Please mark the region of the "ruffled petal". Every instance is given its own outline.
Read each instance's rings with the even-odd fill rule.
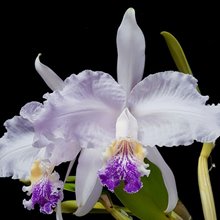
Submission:
[[[36,147],[41,148],[46,146],[45,153],[46,157],[50,160],[50,162],[56,166],[64,162],[74,160],[81,149],[78,143],[75,139],[67,140],[66,140],[64,134],[63,136],[63,132],[57,131],[56,132],[52,132],[47,138],[41,138],[44,137],[44,136],[35,132],[33,144]],[[41,114],[44,109],[42,104],[38,102],[30,102],[23,106],[20,112],[20,115],[33,123],[40,118]],[[40,141],[38,140],[41,139]]]
[[[133,8],[129,8],[125,13],[121,24],[118,29],[117,36],[117,43],[118,57],[117,66],[118,80],[119,84],[123,86],[123,87],[128,95],[132,88],[142,79],[143,75],[145,60],[145,39],[143,34],[136,22],[135,16],[135,12]]]
[[[111,142],[115,135],[115,125],[117,118],[125,104],[125,94],[123,90],[111,76],[102,72],[93,72],[88,70],[76,75],[72,75],[65,81],[66,85],[62,91],[57,91],[47,96],[47,100],[44,104],[44,108],[42,108],[38,118],[39,119],[34,122],[35,130],[41,137],[40,139],[44,141],[52,136],[59,136],[66,140],[67,142],[76,139],[80,141],[80,147],[95,147],[100,146],[104,147]]]
[[[44,149],[39,149],[32,146],[34,135],[33,126],[28,120],[23,118],[19,116],[16,116],[11,119],[6,121],[4,124],[7,130],[7,131],[4,135],[0,140],[0,177],[6,177],[11,176],[15,179],[25,179],[29,177],[31,169],[33,162],[37,159],[44,159]]]
[[[32,123],[38,119],[40,113],[43,108],[43,104],[39,102],[33,101],[31,102],[30,102],[26,104],[21,108],[20,113],[21,116],[26,119]]]
[[[40,62],[39,57],[42,54],[39,54],[36,59],[35,62],[35,67],[37,71],[42,78],[51,90],[59,90],[63,88],[65,84],[63,80],[51,69],[45,65]]]
[[[75,160],[75,159],[80,151],[81,149],[77,141],[66,142],[64,139],[60,138],[61,139],[57,138],[59,139],[55,139],[53,144],[51,144],[51,149],[49,144],[48,149],[48,153],[50,150],[50,154],[48,154],[48,158],[53,165],[54,163],[55,167],[64,162]]]
[[[204,105],[208,99],[208,96],[203,96],[196,90],[197,84],[197,80],[192,76],[177,72],[168,71],[154,74],[147,77],[134,88],[128,101],[128,104],[130,111],[138,121],[139,131],[139,139],[144,145],[155,146],[153,145],[164,146],[187,145],[192,144],[194,140],[201,142],[213,142],[220,136],[220,105]]]
[[[163,158],[159,152],[156,147],[147,147],[147,159],[149,160],[157,166],[160,170],[162,174],[164,182],[165,185],[168,193],[168,202],[167,209],[164,211],[167,212],[167,213],[173,210],[175,207],[177,203],[178,199],[176,184],[175,179],[173,173],[169,167],[166,163]]]
[[[103,162],[102,159],[102,150],[100,149],[83,149],[80,155],[76,172],[76,200],[79,208],[76,212],[75,214],[79,216],[87,214],[92,208],[97,201],[101,193],[102,187],[97,175],[98,171],[101,167]]]

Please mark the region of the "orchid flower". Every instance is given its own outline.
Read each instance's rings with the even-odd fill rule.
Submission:
[[[134,9],[129,8],[125,13],[121,24],[118,29],[117,36],[117,49],[118,53],[117,72],[118,82],[109,74],[100,71],[84,70],[77,75],[73,74],[63,81],[48,67],[41,63],[38,56],[35,63],[36,69],[53,92],[44,95],[45,100],[43,104],[36,102],[27,103],[20,111],[20,115],[5,122],[7,131],[0,140],[0,176],[4,177],[9,176],[13,178],[26,179],[31,180],[31,185],[22,189],[32,195],[31,200],[23,202],[26,208],[33,209],[35,204],[39,204],[42,212],[51,213],[53,208],[63,199],[62,188],[63,183],[59,179],[59,175],[53,169],[65,161],[74,161],[79,153],[76,175],[76,199],[78,208],[74,215],[81,216],[87,214],[98,200],[101,194],[103,186],[107,187],[112,192],[123,180],[126,193],[137,193],[143,186],[141,176],[150,176],[150,166],[144,162],[144,157],[155,164],[161,171],[168,194],[168,204],[165,212],[170,212],[176,205],[178,198],[174,176],[172,172],[156,148],[166,146],[191,145],[193,141],[206,142],[213,142],[220,136],[220,105],[206,105],[207,96],[203,96],[196,91],[197,81],[193,76],[174,71],[161,72],[150,75],[142,80],[145,62],[145,41],[143,33],[136,22]]]

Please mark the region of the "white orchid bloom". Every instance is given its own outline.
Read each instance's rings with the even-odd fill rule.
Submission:
[[[200,95],[196,90],[197,80],[192,76],[177,72],[170,71],[162,72],[150,75],[142,80],[145,61],[145,40],[142,32],[136,22],[134,9],[130,8],[125,13],[117,34],[118,64],[117,68],[118,78],[118,83],[107,73],[96,71],[86,70],[76,75],[72,75],[63,82],[53,71],[36,59],[36,69],[51,89],[56,91],[45,95],[46,100],[43,105],[36,102],[29,103],[22,108],[20,115],[5,124],[8,130],[0,141],[0,176],[12,176],[16,178],[31,178],[34,184],[28,189],[32,196],[31,202],[24,201],[25,206],[30,209],[37,203],[42,207],[44,212],[50,213],[52,207],[62,199],[62,193],[58,190],[61,184],[57,175],[53,173],[53,167],[63,162],[74,160],[80,151],[76,174],[76,197],[78,208],[75,214],[79,216],[87,214],[97,201],[104,185],[112,192],[123,180],[125,184],[124,190],[129,193],[135,193],[142,187],[141,176],[150,176],[150,166],[144,163],[145,157],[159,167],[162,173],[168,194],[168,204],[166,212],[173,210],[178,199],[175,180],[172,172],[155,146],[165,146],[190,145],[195,140],[201,142],[213,142],[220,136],[220,105],[204,105],[209,97]],[[35,190],[39,186],[45,185],[49,182],[56,194],[56,198],[54,204],[52,199],[41,204],[43,192],[36,196],[38,200],[35,204]],[[45,163],[50,165],[45,168]],[[33,178],[36,172],[37,177]]]

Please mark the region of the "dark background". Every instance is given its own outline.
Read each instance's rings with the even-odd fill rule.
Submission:
[[[42,95],[50,91],[34,69],[34,61],[38,53],[42,53],[41,61],[50,67],[63,79],[73,73],[77,73],[85,69],[101,70],[115,76],[117,56],[116,47],[116,35],[117,29],[121,22],[124,13],[128,7],[133,7],[136,12],[136,20],[144,33],[146,41],[146,57],[145,76],[160,71],[176,69],[163,38],[160,34],[161,31],[167,31],[171,33],[178,39],[184,50],[194,75],[199,81],[199,86],[202,94],[210,96],[210,103],[220,103],[219,78],[218,80],[219,68],[219,16],[217,12],[218,7],[211,1],[205,4],[201,3],[195,5],[185,2],[176,1],[152,2],[144,0],[130,1],[108,0],[106,1],[74,1],[67,3],[59,1],[46,4],[46,2],[34,1],[30,3],[13,3],[3,4],[0,22],[1,26],[1,39],[0,43],[1,53],[1,84],[0,88],[1,100],[0,123],[3,124],[5,120],[16,115],[24,104],[32,100],[43,101]],[[159,149],[174,173],[176,179],[179,197],[186,206],[194,219],[199,220],[203,219],[202,211],[197,182],[197,163],[202,145],[197,143],[189,147],[163,148]],[[0,178],[0,212],[8,219],[12,219],[14,215],[18,218],[23,220],[54,219],[54,215],[46,216],[37,212],[25,210],[22,205],[22,201],[25,195],[21,190],[22,184],[9,178]],[[220,181],[219,162],[220,152],[218,139],[217,144],[211,155],[212,162],[217,166],[210,173],[216,204],[216,209],[219,215],[220,204],[219,191]],[[89,215],[80,219],[93,219],[99,218],[114,219],[110,217]],[[64,216],[64,219],[79,219],[74,216]],[[5,131],[2,124],[1,135]]]

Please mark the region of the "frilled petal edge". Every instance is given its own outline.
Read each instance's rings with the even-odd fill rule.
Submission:
[[[194,140],[201,142],[213,142],[220,136],[220,105],[207,105],[205,104],[208,99],[208,96],[202,96],[197,90],[197,80],[192,76],[178,72],[166,71],[150,75],[140,82],[132,91],[128,101],[128,105],[131,112],[138,121],[139,129],[139,139],[143,144],[153,146],[155,145],[162,146],[188,145],[192,144]]]
[[[44,149],[39,149],[32,146],[34,135],[33,126],[28,120],[23,118],[19,116],[16,116],[11,119],[6,121],[4,124],[7,130],[7,131],[4,135],[0,140],[0,176],[3,177],[11,176],[15,179],[25,179],[29,177],[32,164],[37,159],[43,159],[45,153]]]
[[[108,74],[101,72],[94,72],[90,70],[86,70],[76,75],[72,75],[65,80],[66,86],[60,91],[56,91],[46,96],[47,100],[45,101],[40,113],[38,115],[38,119],[33,122],[36,134],[38,134],[38,144],[48,144],[52,139],[58,135],[68,142],[74,139],[79,140],[81,148],[92,147],[105,147],[110,144],[115,135],[115,125],[117,118],[125,104],[125,92],[117,82]]]
[[[64,134],[60,131],[55,130],[57,131],[51,133],[47,132],[48,135],[46,139],[39,128],[40,133],[35,132],[34,134],[33,143],[34,147],[40,148],[45,147],[45,156],[49,159],[52,164],[56,166],[64,162],[74,160],[81,149],[77,140],[73,138],[69,140],[66,140]],[[35,121],[40,120],[41,115],[44,110],[43,106],[41,103],[37,102],[31,102],[23,106],[20,112],[20,115],[25,118],[32,122],[33,126]]]

